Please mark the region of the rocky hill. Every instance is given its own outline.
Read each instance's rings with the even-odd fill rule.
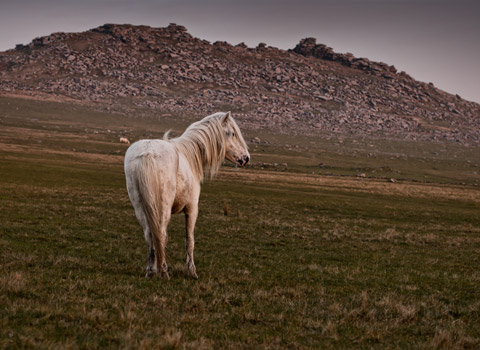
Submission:
[[[19,95],[91,104],[95,106],[132,114],[144,111],[167,115],[189,114],[200,117],[219,110],[232,110],[244,128],[266,128],[283,133],[321,135],[333,133],[372,137],[386,137],[443,141],[474,145],[480,143],[480,105],[442,91],[430,84],[417,81],[404,72],[399,72],[392,66],[347,54],[340,54],[310,38],[304,39],[292,50],[284,51],[261,43],[254,49],[242,44],[233,46],[225,42],[212,43],[191,36],[183,26],[172,24],[165,28],[154,28],[143,26],[107,24],[83,33],[58,33],[35,39],[28,45],[19,45],[14,49],[0,53],[0,94]]]

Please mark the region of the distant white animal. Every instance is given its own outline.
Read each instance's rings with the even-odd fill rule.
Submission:
[[[124,137],[120,137],[120,142],[123,143],[127,143],[125,144],[130,145],[130,141],[126,138]]]
[[[190,125],[180,137],[169,140],[166,134],[163,140],[143,140],[136,142],[129,147],[126,153],[124,166],[128,193],[138,220],[143,229],[148,251],[148,264],[146,270],[146,278],[159,273],[162,278],[169,278],[165,253],[167,241],[167,228],[172,214],[184,212],[186,219],[186,260],[188,273],[194,278],[198,278],[194,261],[194,228],[198,213],[198,204],[200,192],[200,185],[204,178],[212,178],[217,172],[224,158],[243,167],[249,162],[250,157],[247,147],[240,130],[230,113],[219,112],[207,117]]]

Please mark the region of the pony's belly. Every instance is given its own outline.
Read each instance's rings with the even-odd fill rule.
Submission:
[[[176,192],[172,207],[172,214],[177,214],[182,212],[189,203],[191,201],[188,194],[189,194],[188,188],[187,188],[181,184],[177,183],[177,192]]]
[[[185,208],[185,204],[184,203],[180,203],[174,202],[174,203],[172,207],[172,214],[177,214],[181,213],[184,209]]]

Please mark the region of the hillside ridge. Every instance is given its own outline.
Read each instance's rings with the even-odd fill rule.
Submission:
[[[296,47],[290,50],[283,50],[261,43],[255,48],[218,41],[213,43],[192,36],[184,26],[173,24],[163,28],[144,26],[107,24],[81,33],[57,33],[34,39],[29,45],[17,45],[15,49],[0,53],[0,94],[55,97],[59,101],[73,99],[81,103],[133,115],[145,113],[172,116],[186,114],[200,117],[219,110],[232,110],[242,126],[250,129],[267,128],[281,133],[319,135],[327,133],[365,137],[384,137],[414,140],[432,140],[477,145],[480,141],[480,105],[447,93],[430,84],[417,81],[404,72],[398,72],[394,66],[346,54],[340,54],[311,38],[302,39]]]

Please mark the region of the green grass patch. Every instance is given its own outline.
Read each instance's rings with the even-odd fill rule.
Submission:
[[[467,170],[472,161],[444,157],[438,161],[425,160],[426,167],[435,166],[438,172],[426,184],[417,179],[425,173],[409,164],[410,157],[387,165],[386,158],[364,157],[365,165],[354,158],[349,147],[333,166],[335,150],[325,147],[332,168],[330,176],[311,170],[318,160],[309,139],[298,138],[301,150],[290,150],[273,135],[267,148],[254,150],[253,162],[288,162],[287,169],[254,167],[237,171],[227,167],[216,180],[203,185],[197,226],[195,258],[199,280],[189,279],[185,267],[183,215],[175,216],[170,224],[167,251],[171,280],[145,279],[146,246],[125,189],[121,155],[107,154],[101,145],[108,143],[108,134],[96,134],[89,152],[71,151],[85,130],[58,129],[40,144],[30,144],[26,135],[14,131],[21,127],[35,132],[37,127],[21,125],[2,115],[11,124],[0,136],[0,347],[8,349],[29,348],[133,348],[238,349],[267,348],[333,349],[476,348],[480,347],[480,271],[480,211],[479,190],[464,172],[452,176],[447,165],[454,161]],[[357,179],[355,172],[373,170],[378,174],[383,166],[405,170],[405,180],[390,184],[381,175]],[[100,129],[84,110],[77,123]],[[135,133],[137,120],[125,119]],[[473,155],[459,148],[456,154]],[[69,107],[60,108],[56,118]],[[158,130],[167,125],[159,121]]]

